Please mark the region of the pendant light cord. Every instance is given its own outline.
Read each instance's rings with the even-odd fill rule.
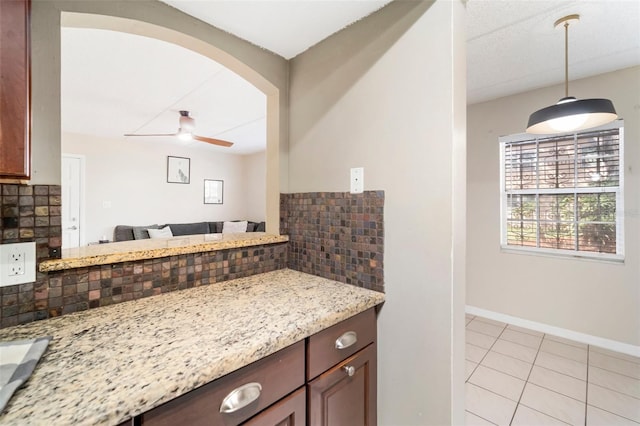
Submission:
[[[569,97],[568,82],[569,81],[568,74],[568,31],[569,23],[568,21],[564,23],[565,31],[565,97]]]

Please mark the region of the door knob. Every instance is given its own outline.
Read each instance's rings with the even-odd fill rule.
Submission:
[[[74,230],[77,230],[78,229],[77,226],[73,225],[75,226],[72,226],[66,229]]]

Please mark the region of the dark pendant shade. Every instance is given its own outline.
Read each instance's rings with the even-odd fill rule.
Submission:
[[[560,100],[557,104],[538,110],[530,115],[526,131],[527,133],[538,134],[553,134],[576,131],[600,126],[618,118],[612,102],[607,99],[588,99],[578,100],[572,97],[567,97]]]

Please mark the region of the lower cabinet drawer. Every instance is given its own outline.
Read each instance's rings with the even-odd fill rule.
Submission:
[[[374,309],[371,308],[309,337],[307,356],[307,381],[312,379],[375,341],[376,337],[376,321]]]
[[[305,383],[305,347],[303,340],[278,352],[179,397],[141,415],[141,425],[188,425],[192,426],[203,425],[237,425],[248,419],[301,386]]]
[[[304,426],[306,423],[306,391],[304,387],[298,390],[281,401],[278,402],[259,414],[242,424],[242,426]]]

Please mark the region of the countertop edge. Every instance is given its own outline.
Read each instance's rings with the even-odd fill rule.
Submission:
[[[70,257],[58,259],[49,259],[40,263],[38,268],[39,272],[50,272],[92,266],[96,266],[131,261],[161,258],[171,256],[215,251],[229,249],[249,247],[263,245],[277,244],[290,241],[287,235],[268,235],[253,239],[230,241],[215,241],[205,242],[173,247],[151,248],[143,248],[136,250],[130,250],[114,253],[88,255],[77,257]],[[179,236],[174,238],[179,240]]]

